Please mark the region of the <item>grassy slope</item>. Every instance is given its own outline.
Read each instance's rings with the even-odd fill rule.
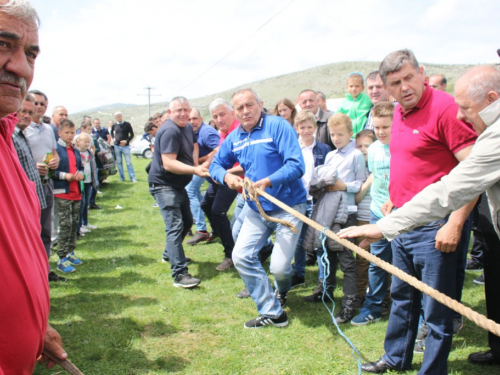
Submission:
[[[214,270],[223,255],[221,243],[185,247],[188,256],[195,260],[189,267],[192,274],[203,279],[200,287],[194,290],[182,290],[173,287],[168,265],[160,262],[165,240],[162,220],[157,208],[150,207],[154,200],[149,196],[144,168],[148,161],[133,158],[139,184],[120,183],[116,175],[101,189],[104,193],[97,202],[105,209],[90,212],[90,222],[100,227],[78,243],[77,253],[84,262],[75,273],[68,276],[68,283],[51,283],[52,308],[50,322],[61,333],[70,359],[86,374],[166,374],[172,372],[191,374],[270,374],[355,374],[357,368],[349,347],[336,331],[323,304],[307,304],[301,299],[314,287],[317,267],[307,268],[307,286],[290,292],[287,310],[290,326],[284,329],[268,328],[255,331],[243,329],[243,322],[256,316],[255,305],[251,299],[240,300],[234,295],[244,287],[236,271],[221,273]],[[449,362],[450,374],[476,374],[483,370],[467,363],[466,356],[472,352],[486,349],[486,333],[467,320],[464,328],[454,340]],[[363,361],[376,359],[383,353],[383,339],[387,324],[385,320],[366,327],[342,326],[344,332],[362,353]],[[464,295],[465,304],[482,313],[485,313],[483,288],[471,283],[476,274],[467,274]],[[412,374],[417,373],[422,356],[415,356]],[[37,367],[34,374],[49,374],[47,370]],[[338,303],[342,294],[340,288],[335,294]],[[114,209],[118,203],[123,210]]]

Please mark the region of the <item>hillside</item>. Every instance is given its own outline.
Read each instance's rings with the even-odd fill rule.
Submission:
[[[264,106],[269,109],[273,109],[276,102],[283,97],[289,97],[293,102],[301,91],[308,88],[323,91],[328,98],[344,97],[345,93],[346,78],[350,72],[357,71],[361,72],[366,76],[369,72],[378,69],[379,62],[340,62],[321,66],[301,71],[274,77],[232,88],[228,90],[189,100],[191,105],[199,109],[207,123],[210,118],[208,107],[212,100],[219,97],[230,99],[232,93],[238,89],[251,86],[264,100]],[[132,123],[137,134],[142,134],[144,125],[148,117],[148,105],[136,105],[114,104],[112,105],[104,105],[98,108],[71,114],[70,117],[78,127],[84,114],[100,118],[103,125],[107,126],[108,120],[113,119],[112,112],[119,110],[123,112],[124,119]],[[424,64],[428,75],[440,73],[445,75],[448,80],[448,92],[452,92],[456,79],[469,65]],[[169,102],[151,104],[151,114],[165,110]]]

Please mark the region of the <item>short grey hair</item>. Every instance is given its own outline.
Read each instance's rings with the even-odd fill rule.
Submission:
[[[408,61],[415,70],[420,71],[420,66],[415,56],[412,51],[407,49],[392,52],[384,58],[380,65],[379,70],[382,80],[386,85],[386,78],[388,74],[393,73],[400,71],[403,66]]]
[[[468,70],[458,79],[460,80],[463,76],[471,74],[467,84],[467,96],[474,102],[478,102],[483,100],[490,91],[495,92],[500,95],[500,71],[496,68],[490,65],[479,65]]]
[[[326,96],[323,92],[319,91],[317,91],[317,95],[319,95],[322,99],[326,101]]]
[[[214,100],[210,103],[209,110],[211,112],[223,105],[224,106],[230,111],[233,111],[233,107],[229,102],[224,99],[220,98],[218,98]]]
[[[182,96],[177,96],[173,98],[172,98],[169,104],[169,109],[171,110],[174,102],[179,102],[180,104],[189,103],[188,99]]]
[[[120,111],[118,111],[114,113],[114,117],[116,118],[116,116],[121,115],[122,115],[122,112]]]
[[[32,102],[36,101],[35,100],[34,96],[30,93],[27,93],[24,98],[24,101]]]
[[[10,16],[29,24],[34,24],[38,30],[40,26],[41,22],[37,12],[30,2],[26,0],[9,0],[4,4],[0,6],[0,11],[1,11]]]
[[[246,91],[251,92],[255,97],[258,103],[261,103],[262,101],[262,100],[258,94],[251,88],[243,88],[245,89],[241,89],[233,93],[231,99],[233,99],[236,95]]]

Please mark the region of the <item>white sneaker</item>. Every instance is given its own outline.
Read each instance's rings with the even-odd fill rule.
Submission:
[[[98,189],[97,194],[101,195],[102,194],[104,193],[102,192],[99,190]]]
[[[83,233],[90,233],[91,231],[92,230],[88,229],[84,226],[83,225],[80,229],[80,232]]]
[[[92,230],[98,229],[98,227],[90,224],[87,224],[85,227]]]

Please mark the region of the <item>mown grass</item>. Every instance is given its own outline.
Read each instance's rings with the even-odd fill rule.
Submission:
[[[310,293],[315,284],[317,267],[307,268],[307,286],[290,291],[287,309],[290,325],[285,329],[268,328],[256,331],[243,329],[243,322],[258,315],[252,299],[240,300],[234,296],[244,287],[235,269],[221,274],[214,269],[223,256],[221,243],[185,246],[186,254],[195,260],[189,266],[190,273],[202,279],[200,287],[191,291],[173,288],[169,265],[161,263],[161,256],[165,243],[165,233],[162,219],[157,209],[151,207],[153,200],[148,191],[145,167],[149,161],[134,158],[134,164],[139,183],[120,183],[115,175],[100,189],[105,193],[97,198],[104,210],[90,212],[90,222],[100,227],[78,242],[77,254],[84,262],[75,274],[69,274],[67,283],[51,283],[51,323],[61,334],[69,357],[84,374],[165,374],[170,373],[211,374],[354,374],[358,371],[350,348],[336,330],[324,306],[304,302],[302,297]],[[486,333],[467,320],[463,329],[455,338],[449,361],[450,374],[478,374],[485,370],[469,364],[465,359],[470,352],[487,349]],[[383,351],[383,341],[387,323],[386,319],[364,328],[343,324],[342,329],[361,353],[363,361],[378,359]],[[485,314],[484,289],[471,283],[476,274],[467,274],[463,299],[466,305]],[[416,374],[423,357],[415,355],[413,369],[405,374]],[[37,365],[34,374],[63,373],[62,368],[50,372]],[[340,288],[335,294],[338,303],[342,294]],[[115,209],[118,203],[123,209]],[[343,276],[339,273],[340,284]]]

